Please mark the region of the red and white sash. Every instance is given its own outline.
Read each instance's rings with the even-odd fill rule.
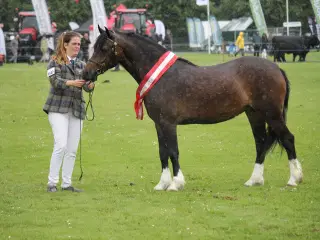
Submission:
[[[140,84],[136,92],[136,100],[134,104],[134,106],[136,114],[136,118],[142,120],[143,118],[143,104],[142,106],[144,96],[146,95],[153,86],[162,76],[175,62],[178,58],[175,54],[169,51],[168,51],[162,55],[157,62],[145,76],[141,83]]]

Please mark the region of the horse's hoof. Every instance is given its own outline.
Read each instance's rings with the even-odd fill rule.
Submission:
[[[154,188],[154,190],[158,191],[162,191],[167,190],[170,185],[170,183],[165,183],[159,182]]]
[[[303,178],[303,174],[301,165],[297,158],[289,161],[290,175],[289,181],[288,181],[287,185],[290,186],[296,186],[300,183],[302,182]]]
[[[173,181],[169,187],[168,186],[167,191],[178,191],[183,189],[184,185],[184,183],[179,182],[181,183],[179,183],[173,180]]]
[[[287,184],[287,186],[294,187],[296,187],[298,185],[294,179],[292,178],[290,178]]]
[[[250,187],[256,185],[264,185],[264,179],[263,174],[264,170],[264,166],[265,165],[256,163],[254,167],[254,169],[250,178],[244,185],[248,187]]]
[[[167,187],[167,191],[178,191],[183,189],[185,184],[185,181],[183,176],[182,174],[175,177],[174,177],[172,182],[168,188]]]
[[[178,191],[178,189],[173,182],[167,189],[167,191]]]
[[[302,182],[302,175],[296,177],[295,176],[291,176],[287,184],[287,186],[291,186],[295,187],[300,183]]]
[[[169,168],[164,168],[166,169],[163,169],[159,183],[154,187],[154,190],[161,191],[165,190],[169,187],[172,182],[171,175]]]
[[[244,185],[248,187],[255,186],[259,186],[264,185],[264,180],[263,178],[261,179],[249,179]]]

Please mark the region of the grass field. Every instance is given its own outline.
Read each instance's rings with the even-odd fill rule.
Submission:
[[[47,193],[46,188],[48,170],[53,144],[51,129],[46,115],[42,110],[49,88],[45,64],[29,66],[25,64],[9,65],[0,68],[0,161],[0,239],[36,240],[67,239],[261,239],[320,239],[320,110],[318,105],[320,101],[320,53],[314,53],[307,56],[313,62],[281,64],[291,82],[292,90],[289,103],[288,126],[295,136],[298,155],[304,171],[304,182],[296,188],[285,187],[290,175],[285,152],[281,156],[278,148],[267,157],[265,164],[265,186],[248,188],[242,186],[250,176],[254,166],[255,151],[252,133],[245,115],[217,125],[187,125],[178,128],[181,167],[187,182],[184,190],[179,192],[154,192],[153,188],[159,180],[161,171],[156,133],[152,121],[147,117],[142,121],[136,120],[133,105],[137,83],[124,71],[116,73],[108,72],[99,77],[93,99],[96,117],[94,121],[85,123],[82,139],[82,156],[84,175],[82,182],[77,182],[80,172],[78,155],[73,178],[75,187],[83,188],[85,192],[79,194],[67,192]],[[231,58],[195,53],[181,53],[180,55],[200,65],[211,65]],[[112,83],[103,83],[107,78]]]

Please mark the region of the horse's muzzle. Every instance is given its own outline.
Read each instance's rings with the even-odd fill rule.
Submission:
[[[98,74],[97,71],[92,70],[88,70],[83,72],[83,76],[82,76],[84,80],[94,82],[98,79],[97,78]]]

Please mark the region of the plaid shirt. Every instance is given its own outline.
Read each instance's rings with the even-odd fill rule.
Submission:
[[[82,89],[77,87],[69,86],[66,85],[66,81],[71,80],[82,79],[82,72],[85,67],[85,63],[77,59],[76,58],[74,65],[70,64],[61,65],[57,63],[53,60],[50,61],[47,68],[48,70],[49,79],[51,84],[50,92],[43,109],[46,113],[50,112],[67,113],[71,108],[74,116],[81,119],[85,119],[86,112],[85,111],[85,101],[82,95]],[[87,92],[91,92],[86,84],[82,88]]]

